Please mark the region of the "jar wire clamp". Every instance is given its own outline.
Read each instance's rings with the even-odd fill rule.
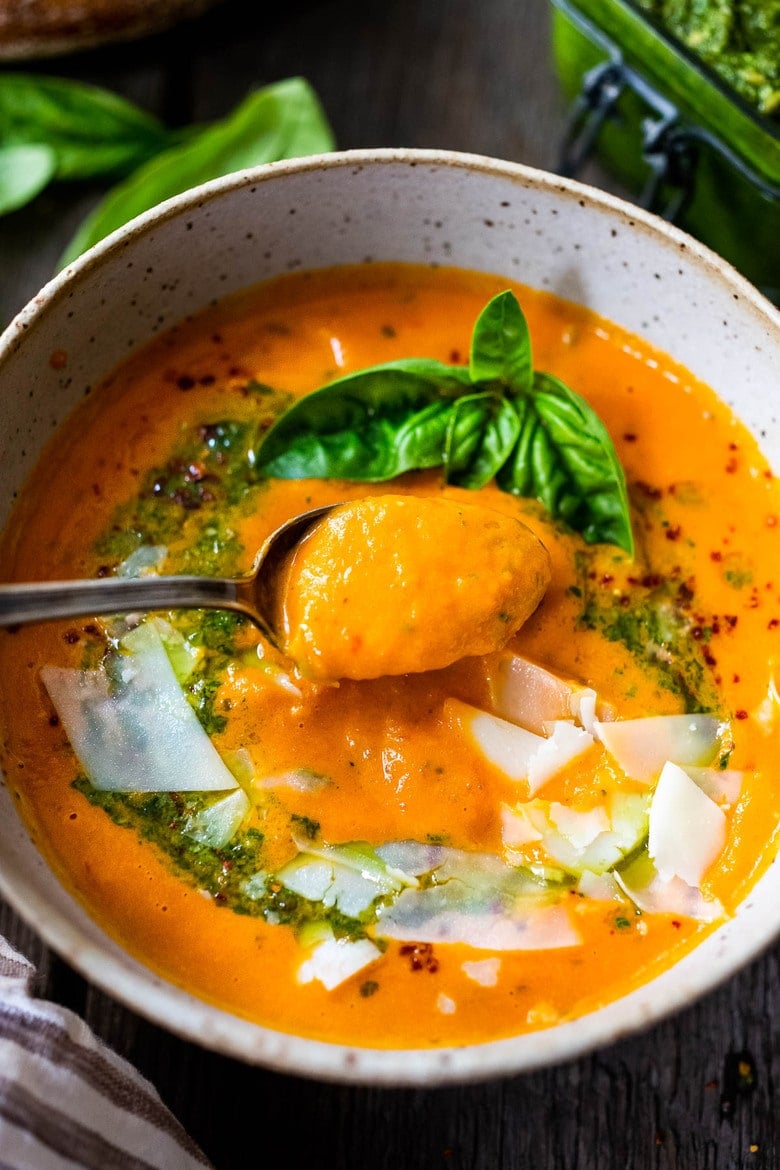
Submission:
[[[637,200],[641,206],[673,222],[684,213],[694,194],[699,153],[703,147],[717,154],[766,199],[771,201],[780,199],[780,188],[759,175],[719,138],[702,128],[689,125],[683,120],[677,107],[625,61],[622,52],[615,43],[565,0],[556,0],[560,8],[606,54],[606,59],[584,74],[579,93],[572,103],[564,132],[557,172],[566,177],[577,177],[597,147],[599,138],[609,120],[620,120],[620,99],[627,90],[640,99],[648,112],[641,122],[641,156],[648,169],[648,176]]]

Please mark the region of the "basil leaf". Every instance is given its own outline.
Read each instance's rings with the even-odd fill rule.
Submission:
[[[535,372],[532,394],[515,403],[520,421],[520,432],[514,451],[496,476],[499,487],[518,496],[539,498],[552,516],[564,520],[590,543],[613,543],[633,555],[634,547],[625,477],[606,428],[596,413],[584,399],[551,374]]]
[[[587,401],[550,374],[533,371],[528,326],[515,295],[508,291],[493,298],[479,316],[473,331],[469,369],[428,359],[409,359],[383,364],[346,376],[300,399],[260,438],[254,452],[256,472],[278,478],[333,478],[369,482],[387,480],[408,471],[443,466],[445,481],[477,491],[495,478],[498,488],[519,496],[537,498],[554,518],[560,518],[590,542],[614,543],[633,556],[633,538],[625,477],[607,430]]]
[[[514,294],[507,290],[491,299],[476,321],[472,335],[470,354],[470,375],[473,383],[499,383],[506,389],[518,394],[530,393],[533,377],[531,341],[527,321]]]
[[[333,135],[315,93],[303,78],[291,78],[255,91],[226,119],[204,129],[181,145],[165,151],[141,167],[111,192],[82,225],[60,260],[61,267],[135,216],[163,201],[201,183],[249,166],[333,150]]]
[[[456,482],[459,474],[465,474],[472,460],[481,445],[488,416],[490,400],[492,396],[490,391],[480,391],[474,394],[464,395],[453,404],[448,416],[443,459],[442,463],[446,482]]]
[[[453,405],[469,386],[467,370],[428,359],[407,359],[375,366],[330,383],[296,402],[261,438],[255,449],[255,469],[260,475],[286,479],[309,478],[335,478],[365,482],[380,482],[409,471],[439,466],[443,463]]]
[[[512,451],[520,432],[520,419],[511,401],[497,394],[488,391],[460,398],[452,408],[445,450],[444,468],[446,481],[473,490],[479,490],[493,479]]]
[[[56,154],[50,147],[43,145],[0,146],[0,215],[17,209],[30,201],[45,188],[56,172]]]
[[[176,140],[177,135],[169,131],[155,118],[119,96],[101,88],[65,79],[21,73],[0,73],[0,144],[5,147],[26,145],[47,146],[57,154],[56,177],[60,179],[80,179],[103,175],[124,173],[141,164]]]

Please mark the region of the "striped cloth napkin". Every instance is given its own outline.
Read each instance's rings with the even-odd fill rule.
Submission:
[[[103,1044],[76,1014],[56,1004],[32,997],[31,989],[34,967],[0,936],[0,1170],[202,1170],[212,1165],[162,1102],[156,1090],[133,1067]]]

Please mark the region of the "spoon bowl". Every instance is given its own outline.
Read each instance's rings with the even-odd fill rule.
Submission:
[[[249,574],[236,578],[213,578],[197,576],[160,576],[75,580],[0,585],[0,628],[65,618],[114,613],[194,608],[233,610],[249,618],[272,644],[279,649],[279,636],[271,616],[274,611],[274,595],[279,570],[287,556],[314,524],[337,505],[325,505],[304,512],[283,523],[267,538],[258,553]]]

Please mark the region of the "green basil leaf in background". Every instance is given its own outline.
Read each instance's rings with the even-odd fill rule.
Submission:
[[[335,478],[363,482],[380,482],[408,472],[442,465],[453,403],[470,387],[466,368],[452,367],[431,359],[409,359],[382,364],[337,380],[300,399],[262,435],[255,449],[255,468],[259,475],[287,479],[310,478]]]
[[[531,339],[526,319],[514,294],[506,291],[492,298],[480,314],[473,329],[470,350],[470,375],[473,383],[500,383],[505,389],[521,394],[530,392],[533,376]]]
[[[129,220],[159,203],[201,183],[250,166],[332,150],[334,145],[333,135],[316,94],[303,78],[291,78],[251,93],[229,117],[204,129],[181,145],[165,151],[141,167],[109,194],[81,226],[60,260],[60,268]]]
[[[460,398],[453,406],[448,430],[444,464],[446,481],[471,490],[479,490],[492,480],[511,454],[520,433],[520,418],[511,401],[490,390]]]
[[[553,517],[563,519],[590,543],[613,543],[633,556],[634,546],[625,476],[606,428],[596,413],[583,398],[552,375],[536,372],[531,395],[516,404],[520,421],[520,434],[510,458],[497,474],[498,487],[519,496],[539,498]]]
[[[56,154],[50,147],[41,145],[15,145],[11,146],[0,146],[0,215],[17,209],[35,198],[48,184],[56,172],[57,163]]]
[[[56,154],[56,179],[84,179],[102,175],[127,173],[176,141],[179,133],[169,131],[155,118],[123,98],[104,89],[66,79],[23,73],[0,73],[0,143],[3,147],[25,145],[50,147]]]

